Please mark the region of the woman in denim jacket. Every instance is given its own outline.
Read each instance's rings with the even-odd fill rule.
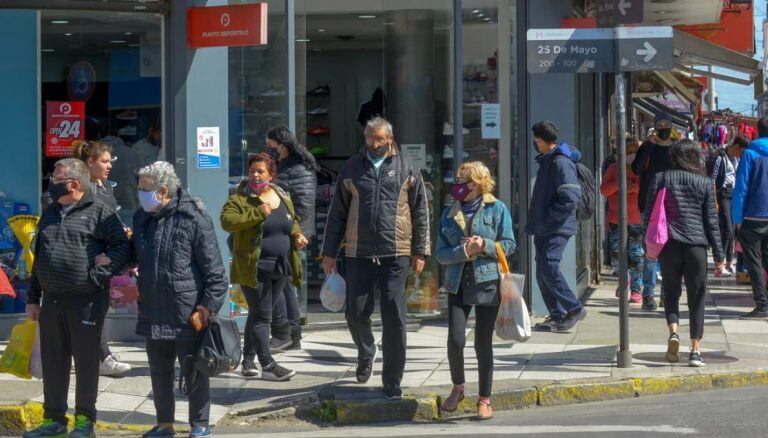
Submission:
[[[500,243],[507,257],[511,256],[516,246],[510,213],[507,207],[491,194],[495,184],[488,168],[482,162],[469,162],[461,165],[457,172],[457,182],[450,191],[456,201],[443,212],[440,224],[436,255],[437,261],[445,267],[443,288],[448,291],[449,324],[448,353],[453,389],[450,395],[442,406],[442,411],[454,412],[464,397],[465,380],[463,351],[465,346],[467,321],[473,306],[475,307],[475,347],[479,371],[479,385],[478,418],[490,419],[493,414],[490,402],[493,368],[492,340],[495,322],[499,309],[499,296],[500,274],[495,243]]]

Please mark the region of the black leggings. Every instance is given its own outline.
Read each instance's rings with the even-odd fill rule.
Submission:
[[[474,346],[478,363],[479,385],[479,397],[491,397],[493,373],[493,350],[492,341],[495,323],[499,309],[499,305],[493,306],[485,306],[475,305],[475,327]],[[465,383],[464,362],[464,349],[466,342],[466,332],[467,322],[473,305],[463,305],[463,295],[460,289],[459,294],[449,294],[448,301],[449,334],[447,344],[451,378],[454,385],[461,385]]]
[[[732,212],[732,198],[728,195],[722,196],[718,195],[719,209],[719,222],[722,240],[723,249],[725,253],[726,263],[731,264],[733,260],[734,246],[734,225],[731,214]]]
[[[689,313],[691,339],[703,339],[705,303],[707,288],[706,284],[707,272],[707,248],[703,246],[696,246],[683,243],[673,240],[669,240],[660,255],[661,274],[663,278],[665,314],[668,324],[679,323],[679,303],[682,292],[682,279],[684,278],[686,287]]]
[[[249,307],[244,334],[244,348],[243,355],[244,359],[253,359],[256,355],[261,366],[264,367],[274,362],[270,350],[270,325],[276,296],[283,293],[290,277],[284,274],[278,274],[259,269],[257,275],[257,288],[241,287]]]

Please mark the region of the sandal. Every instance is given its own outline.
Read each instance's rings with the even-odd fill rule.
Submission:
[[[493,410],[490,401],[484,402],[480,400],[477,404],[477,415],[480,420],[488,420],[493,418]]]
[[[453,389],[448,397],[441,405],[440,409],[445,412],[455,412],[458,408],[459,404],[463,401],[465,397],[463,391],[458,391]]]

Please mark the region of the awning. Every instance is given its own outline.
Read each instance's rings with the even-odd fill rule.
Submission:
[[[698,102],[697,96],[685,85],[681,81],[677,79],[673,73],[665,71],[655,71],[654,74],[672,91],[683,100],[695,104]]]
[[[760,68],[759,61],[743,54],[718,45],[679,30],[675,30],[675,54],[677,63],[684,66],[691,67],[705,65],[719,66],[727,69],[749,74],[752,80],[757,74]],[[704,74],[697,70],[695,74]]]
[[[669,115],[671,120],[672,124],[681,129],[686,131],[690,131],[692,126],[692,117],[691,117],[650,98],[633,99],[633,105],[639,110],[653,117],[663,113]]]

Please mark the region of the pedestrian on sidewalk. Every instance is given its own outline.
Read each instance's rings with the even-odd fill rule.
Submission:
[[[366,148],[345,162],[338,177],[334,196],[328,217],[322,249],[324,271],[327,276],[336,271],[336,258],[341,242],[345,241],[346,320],[358,353],[356,376],[358,383],[365,383],[370,379],[377,351],[370,318],[374,309],[374,293],[379,292],[383,330],[382,341],[383,355],[382,390],[386,399],[398,399],[402,397],[401,383],[406,359],[406,283],[410,267],[418,277],[424,269],[426,256],[430,254],[430,223],[427,196],[420,170],[401,154],[394,140],[392,125],[380,116],[366,122],[365,135]]]
[[[630,302],[635,303],[642,302],[641,290],[651,293],[643,288],[642,276],[645,254],[643,246],[643,229],[640,212],[637,205],[637,199],[639,191],[640,179],[631,171],[631,165],[639,146],[638,140],[629,138],[626,143],[627,159],[627,233],[628,239],[627,243],[628,267],[628,279],[619,279],[619,281],[627,281],[630,286]],[[607,168],[600,188],[601,192],[608,200],[608,218],[610,233],[611,264],[618,272],[619,242],[619,192],[618,165],[614,163]],[[655,303],[651,294],[649,299],[655,309]]]
[[[764,319],[768,317],[768,295],[766,291],[765,269],[768,268],[768,118],[763,117],[758,122],[758,139],[751,142],[743,154],[739,163],[733,197],[732,216],[743,251],[743,256],[752,286],[755,309],[742,316],[743,319]]]
[[[649,189],[656,174],[669,170],[672,166],[669,156],[669,150],[673,143],[672,136],[672,125],[671,118],[668,114],[662,113],[655,116],[653,133],[649,137],[640,147],[632,164],[632,170],[640,179],[640,189],[638,195],[638,208],[643,214],[647,201]],[[647,310],[655,310],[657,306],[654,298],[659,268],[658,261],[645,258],[643,269],[643,308]],[[664,289],[662,283],[661,302],[664,303]]]
[[[511,216],[507,207],[492,195],[495,183],[488,168],[482,162],[467,162],[458,168],[456,181],[450,192],[456,201],[442,213],[440,224],[436,253],[437,262],[445,266],[443,286],[448,293],[448,355],[453,387],[452,392],[440,408],[447,412],[454,412],[464,397],[465,386],[464,361],[467,322],[473,307],[476,317],[474,343],[479,371],[479,400],[477,405],[478,417],[483,420],[492,418],[491,395],[493,372],[493,353],[492,342],[494,327],[500,304],[499,296],[500,280],[496,243],[500,243],[506,256],[511,257],[516,245],[514,236]]]
[[[743,136],[737,136],[731,145],[720,150],[714,162],[711,178],[715,185],[718,203],[718,214],[722,240],[726,263],[722,275],[729,277],[735,275],[736,271],[733,265],[734,249],[734,225],[732,217],[732,201],[739,162],[744,150],[748,147],[749,143]]]
[[[145,338],[157,424],[142,437],[172,437],[175,418],[175,362],[182,364],[187,357],[195,355],[200,336],[189,323],[194,313],[198,314],[205,327],[211,315],[217,313],[223,304],[228,291],[228,285],[212,220],[199,199],[193,199],[182,186],[171,163],[158,161],[139,170],[138,195],[142,208],[135,213],[132,242],[139,273],[139,315],[135,334]],[[209,378],[201,374],[198,385],[189,395],[189,411],[190,437],[210,437],[210,399]]]
[[[647,228],[658,192],[666,187],[665,207],[669,238],[659,257],[665,294],[664,308],[670,334],[666,358],[669,362],[677,362],[680,340],[677,332],[680,315],[679,304],[682,288],[682,278],[685,282],[689,314],[691,347],[689,357],[689,365],[693,367],[705,366],[700,351],[701,340],[703,336],[708,256],[707,248],[711,246],[716,264],[716,273],[723,269],[723,252],[717,215],[715,194],[711,179],[707,177],[700,147],[694,141],[682,140],[671,147],[670,153],[673,169],[657,175],[650,187],[643,219]]]
[[[90,187],[93,194],[116,213],[120,209],[114,194],[112,185],[108,179],[112,166],[112,149],[110,145],[98,142],[82,142],[74,147],[74,157],[78,158],[85,163],[90,175]],[[129,364],[122,362],[111,352],[103,328],[100,347],[101,363],[99,369],[100,375],[104,376],[121,377],[127,374],[132,368]],[[108,297],[110,292],[110,285],[106,284],[102,293]],[[104,307],[105,315],[109,309],[108,305]]]
[[[302,270],[299,252],[309,243],[301,231],[290,196],[273,183],[276,172],[276,163],[267,153],[259,153],[248,157],[249,179],[241,183],[222,208],[220,218],[223,230],[232,233],[233,247],[232,251],[231,282],[241,286],[249,308],[245,329],[242,374],[247,377],[257,376],[259,371],[255,363],[256,357],[261,367],[261,378],[270,381],[285,381],[294,376],[295,371],[283,367],[275,361],[270,350],[270,326],[277,296],[285,293],[287,284],[291,282],[297,287],[301,286]]]
[[[535,124],[532,128],[535,148],[539,154],[536,159],[539,166],[530,204],[526,232],[534,237],[534,243],[536,251],[536,278],[544,301],[550,316],[543,322],[536,325],[535,330],[563,333],[571,331],[575,325],[586,317],[587,311],[565,279],[560,266],[565,248],[570,238],[577,233],[577,207],[581,197],[581,187],[577,178],[577,165],[582,153],[566,144],[558,141],[558,130],[552,122],[544,121]]]
[[[108,298],[104,292],[110,283],[110,279],[124,268],[130,257],[130,243],[114,210],[95,197],[90,187],[90,176],[86,165],[76,157],[57,161],[49,186],[53,204],[43,212],[37,228],[34,251],[35,259],[26,309],[28,318],[39,323],[44,395],[43,422],[39,427],[24,434],[26,438],[63,435],[67,433],[67,401],[69,389],[71,365],[74,356],[76,374],[75,401],[75,426],[69,436],[75,438],[90,437],[94,435],[101,355],[99,347]],[[104,253],[108,256],[106,260],[96,257]]]
[[[317,164],[314,158],[303,145],[299,144],[291,131],[286,126],[277,126],[267,132],[266,151],[277,163],[277,174],[275,183],[289,194],[294,207],[301,231],[307,240],[311,240],[315,232],[315,206],[317,186],[316,179]],[[300,324],[301,313],[298,298],[298,289],[289,281],[283,294],[277,294],[272,318],[270,347],[273,352],[301,348],[302,328]],[[306,250],[301,250],[302,272],[306,273]]]

